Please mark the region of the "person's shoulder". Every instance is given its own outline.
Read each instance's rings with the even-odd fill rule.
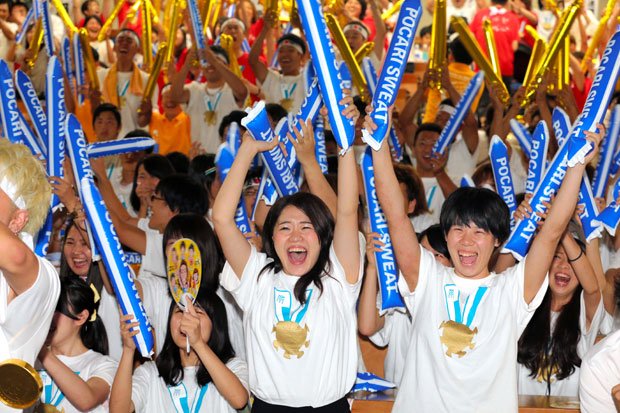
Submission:
[[[611,359],[617,359],[620,355],[620,330],[617,330],[603,339],[592,348],[583,359],[583,363],[587,365],[594,363],[602,362],[606,363],[606,360]]]

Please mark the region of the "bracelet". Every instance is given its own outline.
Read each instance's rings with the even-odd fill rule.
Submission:
[[[584,252],[582,251],[584,250],[580,249],[580,253],[579,254],[576,258],[572,259],[568,259],[568,256],[567,258],[569,263],[572,263],[578,260],[582,257]]]

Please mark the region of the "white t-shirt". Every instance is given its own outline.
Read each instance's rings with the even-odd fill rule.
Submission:
[[[145,232],[146,240],[145,254],[142,257],[142,262],[138,276],[140,280],[145,277],[152,276],[163,278],[167,278],[167,274],[165,266],[165,259],[163,251],[163,234],[149,227],[149,220],[146,218],[140,218],[137,227]]]
[[[44,342],[47,337],[60,292],[60,283],[58,275],[51,263],[44,258],[38,257],[39,272],[36,280],[30,288],[7,303],[10,289],[7,281],[0,271],[0,361],[12,358],[22,359],[32,366]]]
[[[322,294],[313,283],[306,291],[308,298],[304,306],[300,305],[293,292],[297,278],[280,272],[266,271],[259,277],[260,271],[272,260],[252,247],[251,254],[240,280],[227,262],[221,277],[221,285],[232,293],[244,314],[243,318],[250,379],[250,389],[258,398],[268,403],[296,407],[304,406],[321,407],[340,399],[350,391],[355,381],[358,362],[356,303],[360,290],[363,268],[361,264],[358,282],[349,284],[332,246],[330,250],[331,274],[322,278],[323,289]],[[364,246],[360,250],[360,260],[363,260]]]
[[[455,140],[450,147],[448,160],[445,168],[447,173],[453,182],[458,183],[465,174],[472,176],[475,169],[481,148],[481,144],[478,144],[474,153],[470,153],[466,143],[462,136],[462,132],[459,132]]]
[[[242,107],[236,103],[231,87],[226,83],[221,87],[213,89],[207,88],[205,84],[194,82],[184,86],[185,90],[189,91],[189,100],[184,110],[191,120],[191,137],[193,142],[197,141],[201,143],[204,150],[208,153],[216,153],[218,147],[221,141],[218,130],[223,117],[227,115],[234,110],[240,110]],[[214,111],[214,117],[210,124],[207,121],[207,111]]]
[[[616,411],[611,394],[611,390],[615,385],[620,384],[620,331],[616,331],[594,346],[582,361],[581,369],[579,393],[582,413],[616,413]]]
[[[124,137],[127,133],[136,129],[140,129],[148,131],[148,125],[143,128],[138,127],[138,115],[137,111],[141,105],[142,95],[136,95],[131,92],[130,80],[133,72],[117,72],[117,91],[119,98],[119,103],[121,107],[119,109],[121,116],[121,129],[119,133],[119,137]],[[101,88],[104,89],[104,81],[110,69],[99,68],[97,72]],[[153,108],[157,108],[157,99],[159,95],[158,88],[156,85],[151,101]],[[149,75],[140,70],[143,91],[146,86]]]
[[[298,76],[285,76],[273,70],[269,69],[264,82],[260,87],[265,97],[265,103],[276,103],[282,105],[289,112],[294,114],[297,113],[304,100],[306,92],[304,89],[305,82],[303,69]],[[290,100],[289,104],[286,100],[286,99]]]
[[[169,388],[159,374],[155,362],[149,361],[137,368],[133,374],[132,389],[132,399],[137,413],[168,412],[183,412],[181,406],[182,400],[181,395],[185,393],[188,405],[192,412],[227,412],[232,413],[236,412],[220,394],[213,382],[207,384],[201,398],[202,389],[198,385],[195,378],[197,367],[184,367],[184,377],[181,383],[175,387]],[[237,358],[232,358],[225,364],[239,379],[246,389],[248,380],[247,366],[245,362]],[[174,407],[176,402],[179,407]]]
[[[2,30],[0,30],[0,59],[6,60],[8,51],[10,50],[11,44],[7,38]],[[4,23],[14,35],[17,32],[18,28],[17,24],[11,22],[5,21]]]
[[[151,324],[155,331],[155,349],[156,355],[162,349],[168,328],[168,319],[170,306],[172,299],[169,289],[167,278],[155,277],[151,276],[137,279],[141,284],[143,292],[143,300],[144,308]]]
[[[594,344],[604,312],[602,300],[600,301],[589,328],[587,328],[586,310],[582,291],[580,302],[580,312],[579,319],[580,337],[577,347],[577,354],[582,359]],[[535,379],[529,376],[531,372],[528,368],[521,364],[518,364],[518,384],[519,394],[530,395],[547,395],[547,390],[548,384],[540,374]],[[574,372],[568,377],[559,381],[552,375],[549,395],[554,396],[578,397],[580,367],[576,366]],[[554,331],[559,314],[559,312],[551,312],[551,331]]]
[[[245,346],[245,342],[243,326],[243,312],[236,303],[234,298],[230,293],[220,286],[217,291],[217,294],[223,302],[226,310],[229,336],[230,341],[236,357],[246,361],[247,359]]]
[[[399,288],[413,317],[412,333],[402,382],[394,406],[393,412],[411,412],[411,405],[424,412],[518,412],[517,385],[517,344],[519,337],[544,297],[548,283],[546,278],[533,301],[528,305],[524,300],[524,261],[500,274],[492,273],[486,278],[478,280],[468,280],[456,275],[453,268],[446,268],[436,261],[431,253],[420,247],[421,252],[418,283],[415,292],[410,292],[404,278],[399,279]]]
[[[120,329],[120,316],[121,314],[119,305],[114,295],[109,294],[103,287],[100,294],[101,298],[97,314],[101,319],[106,330],[106,334],[108,339],[109,355],[114,360],[119,361],[122,354],[122,339]]]
[[[87,381],[92,378],[96,377],[105,381],[111,388],[117,368],[117,362],[109,357],[93,351],[89,350],[80,355],[72,357],[61,355],[57,356],[59,360],[79,376],[82,380]],[[43,391],[40,398],[41,402],[55,406],[58,410],[67,413],[77,413],[81,412],[70,403],[49,374],[44,370],[42,365],[37,362],[36,369],[40,373],[43,384]],[[108,412],[108,401],[107,398],[105,402],[89,412],[98,413],[103,413]]]
[[[432,222],[439,222],[440,218],[441,208],[446,198],[445,197],[436,177],[421,177],[422,182],[424,187],[429,213]],[[416,227],[415,229],[417,232],[418,230]]]
[[[417,216],[411,217],[410,216],[410,220],[414,229],[417,234],[422,232],[431,226],[440,223],[436,216],[430,213],[423,213]]]

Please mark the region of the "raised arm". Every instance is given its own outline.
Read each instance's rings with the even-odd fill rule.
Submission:
[[[375,26],[374,49],[374,52],[378,60],[381,61],[383,57],[385,38],[387,33],[387,29],[385,23],[381,17],[381,12],[375,0],[371,0],[367,3],[369,3],[370,9],[372,14],[373,22]]]
[[[415,231],[403,206],[405,201],[393,168],[391,157],[385,138],[379,151],[373,151],[373,164],[375,175],[375,184],[379,201],[386,218],[390,235],[399,267],[411,291],[415,290],[417,284],[420,260],[420,249]],[[365,127],[370,130],[374,130],[375,126],[368,115],[365,121]]]
[[[250,256],[251,248],[245,237],[236,226],[234,219],[237,205],[241,195],[243,186],[248,169],[257,153],[271,149],[277,145],[277,140],[270,142],[257,142],[246,132],[241,145],[230,170],[218,193],[213,206],[212,219],[216,233],[219,239],[226,259],[235,273],[240,277]]]
[[[131,399],[132,395],[133,369],[133,363],[135,348],[132,337],[138,334],[139,322],[129,323],[133,319],[133,315],[121,316],[120,322],[121,324],[121,333],[123,341],[123,349],[122,353],[112,387],[110,395],[109,409],[110,413],[127,413],[134,412],[135,408]],[[133,328],[133,331],[129,330]]]
[[[594,144],[595,148],[586,158],[584,163],[579,163],[573,167],[568,169],[561,186],[545,221],[540,231],[536,236],[533,241],[526,259],[525,268],[525,278],[524,299],[528,304],[532,301],[541,287],[549,268],[557,246],[572,215],[578,198],[579,189],[586,165],[598,151],[597,149],[601,138],[604,134],[604,126],[599,124],[599,130],[603,133],[594,133],[586,132],[587,138]]]
[[[268,67],[260,59],[264,41],[269,31],[272,30],[275,17],[273,12],[270,11],[265,13],[263,26],[255,40],[250,50],[248,58],[250,66],[255,75],[257,80],[262,84],[266,79],[268,72]]]
[[[168,70],[170,77],[171,84],[170,91],[170,99],[177,104],[185,104],[189,102],[190,92],[184,88],[186,78],[189,72],[191,62],[196,59],[196,53],[195,49],[191,49],[189,52],[183,65],[179,71],[175,73],[174,64],[170,63]]]
[[[210,66],[214,66],[217,71],[221,74],[225,81],[231,88],[235,99],[237,103],[241,108],[248,94],[248,90],[243,80],[233,73],[228,66],[213,53],[209,47],[203,51]]]
[[[565,233],[562,239],[562,245],[566,253],[567,258],[579,282],[583,289],[584,302],[586,311],[585,311],[587,323],[586,328],[588,331],[601,299],[601,290],[593,267],[588,257],[570,234]]]
[[[378,291],[378,283],[376,265],[374,255],[375,251],[379,250],[380,239],[378,233],[371,233],[367,235],[367,245],[366,252],[367,262],[362,290],[360,294],[358,305],[358,329],[361,334],[368,337],[374,334],[384,326],[384,317],[380,317],[376,304]]]
[[[3,252],[0,256],[0,270],[12,291],[17,295],[21,294],[28,290],[35,282],[37,278],[39,269],[38,259],[30,249],[11,229],[13,222],[12,220],[7,227],[4,223],[0,223],[0,242]],[[27,211],[20,210],[16,213],[20,215],[17,219],[27,219]]]

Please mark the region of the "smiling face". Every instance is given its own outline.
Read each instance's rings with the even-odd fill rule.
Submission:
[[[75,224],[71,226],[68,232],[63,249],[63,254],[70,269],[77,275],[83,278],[87,276],[92,262],[92,255],[86,232]]]
[[[273,233],[273,242],[276,253],[282,264],[283,269],[286,274],[296,276],[301,276],[306,274],[310,271],[317,261],[320,253],[320,244],[318,236],[310,219],[304,212],[296,207],[290,205],[285,207],[277,220]]]
[[[94,18],[91,18],[86,25],[86,29],[91,40],[92,41],[96,40],[98,35],[101,28],[101,24]]]
[[[351,48],[351,49],[355,54],[365,42],[363,35],[357,30],[347,30],[344,35]],[[354,1],[352,0],[349,2]]]
[[[278,61],[280,65],[282,70],[282,74],[286,76],[293,75],[297,75],[300,71],[302,59],[302,55],[295,47],[288,45],[283,45],[278,48]]]
[[[439,136],[437,132],[425,130],[419,133],[414,145],[416,162],[417,169],[419,173],[427,173],[432,172],[432,156],[433,148]]]
[[[572,296],[579,285],[579,283],[572,267],[569,262],[564,248],[560,245],[556,250],[549,272],[549,287],[551,290],[553,295],[559,298],[563,297]]]
[[[361,4],[359,1],[355,0],[349,0],[345,2],[344,8],[349,14],[355,18],[362,20],[365,16],[361,16],[362,8]]]
[[[122,32],[117,36],[114,48],[117,54],[118,59],[127,62],[133,62],[133,58],[139,50],[139,46],[136,42],[135,38],[130,33]]]
[[[237,22],[231,22],[226,24],[222,33],[232,36],[234,43],[235,49],[240,49],[244,38],[245,38],[242,28]]]
[[[446,236],[446,240],[451,258],[454,265],[455,271],[459,276],[470,279],[477,279],[484,278],[489,275],[488,264],[495,248],[499,246],[499,242],[490,232],[478,227],[473,222],[468,225],[453,225],[449,230]]]

